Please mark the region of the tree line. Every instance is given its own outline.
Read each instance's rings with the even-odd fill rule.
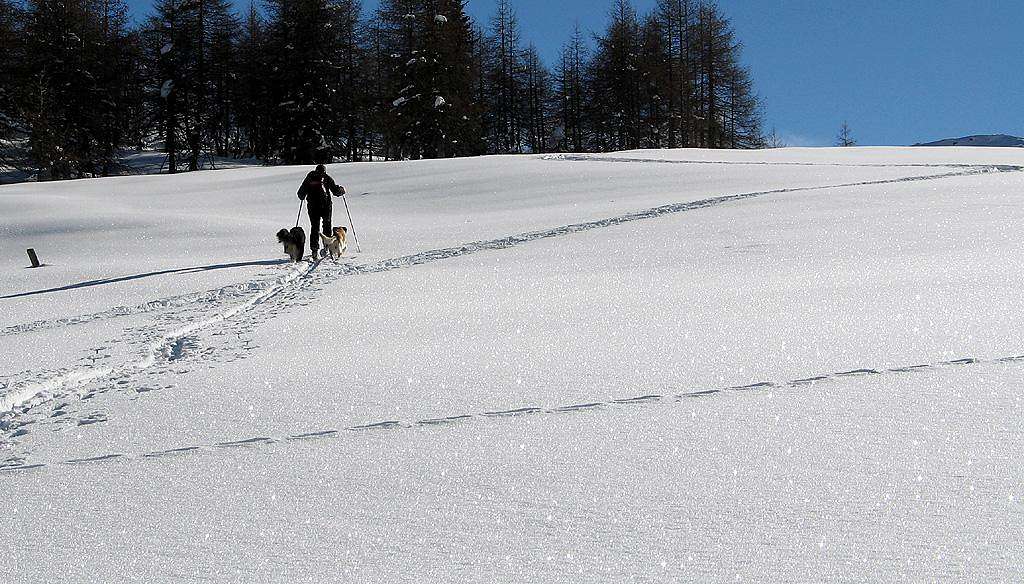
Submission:
[[[467,14],[464,0],[386,0],[368,17],[358,0],[265,0],[238,14],[227,0],[158,0],[147,20],[132,26],[124,0],[0,0],[0,166],[30,166],[41,180],[119,174],[124,150],[155,149],[166,153],[169,171],[199,169],[208,156],[260,159],[268,163],[303,164],[312,162],[413,159],[515,153],[606,151],[642,148],[763,148],[759,105],[747,70],[740,62],[740,46],[728,20],[712,0],[659,0],[652,13],[640,16],[627,0],[613,0],[604,31],[589,36],[575,29],[554,64],[545,64],[534,45],[525,43],[512,2],[500,0],[488,23],[475,23]]]

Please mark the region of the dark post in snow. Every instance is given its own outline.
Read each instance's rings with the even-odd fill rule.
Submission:
[[[41,266],[36,253],[33,248],[28,248],[27,252],[32,265],[31,266],[32,268],[36,268]]]

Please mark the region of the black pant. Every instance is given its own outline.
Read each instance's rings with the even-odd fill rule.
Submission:
[[[320,248],[321,242],[318,231],[329,237],[333,237],[331,224],[332,210],[330,207],[325,208],[315,208],[309,207],[308,212],[311,225],[310,238],[310,245],[311,251],[315,254]]]

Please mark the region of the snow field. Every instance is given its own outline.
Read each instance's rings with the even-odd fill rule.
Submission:
[[[366,254],[296,272],[284,264],[254,264],[277,256],[262,234],[272,235],[287,200],[302,169],[262,169],[205,173],[208,193],[181,210],[179,230],[211,236],[217,246],[158,243],[132,248],[118,267],[101,262],[112,240],[97,233],[111,203],[96,192],[79,212],[90,231],[78,255],[105,279],[165,270],[169,273],[1,300],[7,311],[0,341],[8,390],[51,379],[62,371],[34,369],[17,348],[31,345],[71,371],[116,370],[5,417],[9,456],[0,475],[0,515],[7,548],[0,547],[0,575],[11,581],[380,581],[798,581],[1019,580],[1021,469],[1020,329],[1012,315],[1021,313],[1021,175],[1008,153],[853,149],[764,153],[764,160],[788,164],[686,164],[509,158],[335,167],[380,192],[345,178]],[[6,295],[66,285],[67,270],[18,275]],[[258,196],[235,232],[225,210],[275,180],[283,196]],[[674,160],[716,156],[751,162],[751,153],[658,152]],[[185,178],[148,178],[154,205]],[[36,218],[15,213],[16,236],[1,238],[5,257]],[[170,273],[205,262],[255,265]],[[155,303],[123,316],[116,307]]]
[[[99,573],[114,581],[194,580],[312,582],[335,576],[358,582],[387,578],[402,582],[430,580],[545,582],[578,578],[589,581],[742,580],[907,581],[1015,580],[1020,577],[1020,493],[1021,403],[1015,392],[1020,364],[995,364],[889,376],[870,375],[801,387],[686,398],[680,402],[609,406],[594,411],[475,420],[443,426],[349,432],[333,437],[245,447],[223,447],[141,461],[64,465],[43,482],[28,472],[4,478],[7,484],[34,493],[15,504],[15,579],[29,581],[53,577],[53,564],[71,581],[86,581]],[[118,487],[107,494],[74,485],[111,484]],[[74,507],[74,523],[64,514]]]

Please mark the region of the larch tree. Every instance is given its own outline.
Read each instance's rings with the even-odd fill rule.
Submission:
[[[705,3],[699,6],[695,37],[697,44],[694,64],[696,73],[695,112],[698,131],[696,145],[705,148],[758,148],[764,142],[761,134],[759,105],[746,69],[738,62],[741,46],[736,40],[731,25],[714,3]]]
[[[552,117],[551,113],[553,97],[551,74],[543,63],[535,46],[531,44],[523,54],[524,71],[525,111],[525,124],[526,146],[531,153],[540,153],[548,151],[551,147]]]
[[[237,151],[240,140],[236,118],[245,103],[238,100],[238,92],[241,66],[240,45],[242,27],[240,18],[230,10],[230,5],[224,0],[211,0],[204,15],[206,21],[203,26],[206,71],[204,75],[207,110],[205,114],[203,136],[203,146],[217,156],[226,157]]]
[[[25,89],[28,73],[24,68],[23,35],[21,29],[23,17],[20,7],[11,0],[0,0],[0,78],[7,81],[0,85],[0,164],[9,168],[21,166],[23,159],[16,144],[19,138],[26,135],[27,130],[21,119],[21,115],[18,109],[19,92]]]
[[[588,59],[587,48],[577,23],[572,38],[562,49],[560,63],[556,73],[556,82],[555,97],[557,101],[558,127],[555,132],[555,137],[558,142],[558,149],[571,152],[582,152],[586,141],[584,104],[586,99],[586,63]]]
[[[155,12],[148,21],[144,35],[144,57],[146,61],[146,76],[149,89],[147,96],[153,118],[157,123],[167,159],[166,164],[169,173],[175,173],[179,170],[180,156],[189,147],[186,137],[191,135],[199,124],[197,118],[197,94],[202,90],[197,77],[191,73],[196,69],[198,47],[193,28],[192,7],[178,0],[160,0],[154,7]]]
[[[484,63],[487,88],[485,115],[490,151],[496,153],[522,153],[524,143],[524,121],[526,105],[524,52],[522,47],[520,30],[517,16],[509,0],[498,0],[496,11],[491,20],[487,38],[488,56]]]
[[[663,29],[664,23],[654,15],[650,15],[644,20],[641,30],[641,46],[639,64],[641,80],[640,91],[640,146],[644,148],[664,148],[671,130],[671,113],[669,97],[672,93],[671,59],[667,37]]]
[[[844,121],[841,126],[834,145],[841,147],[852,147],[857,145],[857,141],[853,138],[851,129],[846,121]]]
[[[233,154],[237,156],[255,157],[266,160],[272,157],[273,138],[271,133],[275,109],[272,101],[270,84],[267,78],[270,59],[266,50],[268,33],[267,26],[255,5],[250,3],[239,32],[236,50],[236,80],[233,93],[237,106],[233,119],[235,123],[236,145]]]
[[[654,11],[641,17],[627,0],[612,0],[605,29],[590,38],[577,27],[549,70],[536,47],[526,44],[511,0],[498,0],[495,15],[480,27],[466,14],[466,0],[382,0],[373,17],[363,20],[361,0],[252,0],[239,16],[230,0],[156,0],[150,17],[136,30],[129,28],[125,0],[0,0],[0,152],[9,168],[14,157],[29,161],[39,178],[64,178],[125,172],[119,160],[123,148],[163,148],[169,172],[198,169],[214,156],[254,157],[268,162],[300,164],[338,160],[411,159],[482,154],[676,147],[749,148],[766,144],[761,134],[761,108],[730,23],[712,0],[657,0]]]
[[[667,93],[668,126],[665,145],[669,148],[684,147],[693,145],[692,130],[696,119],[694,111],[694,80],[695,70],[693,63],[695,44],[695,20],[697,8],[693,0],[658,0],[656,13],[664,39],[668,56],[667,82],[669,89]]]

